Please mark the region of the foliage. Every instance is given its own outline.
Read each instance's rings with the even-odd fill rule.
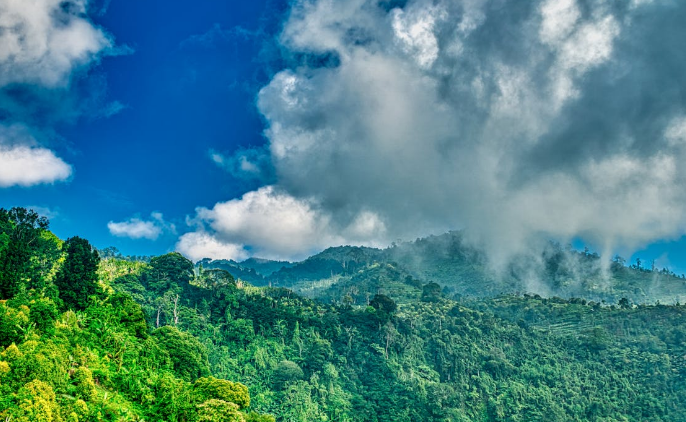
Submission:
[[[239,411],[239,406],[233,403],[217,399],[210,399],[198,405],[198,422],[245,422],[245,418]]]
[[[75,310],[83,310],[87,307],[92,296],[96,296],[100,294],[101,290],[99,286],[97,273],[100,260],[97,250],[94,249],[87,240],[79,237],[72,237],[66,241],[65,246],[67,255],[64,263],[56,276],[55,283],[60,292],[60,298],[66,307]]]
[[[282,360],[274,370],[272,377],[272,380],[277,389],[281,389],[288,383],[300,380],[304,378],[304,373],[298,364],[292,361]]]
[[[47,219],[38,215],[35,211],[22,208],[13,208],[9,210],[0,207],[0,299],[8,299],[20,292],[22,288],[46,287],[43,285],[46,268],[40,265],[44,258],[54,258],[55,245],[50,246],[50,240],[40,237],[50,227]]]
[[[494,291],[478,257],[453,234],[448,238],[422,240],[383,251],[353,247],[331,248],[302,266],[293,265],[262,277],[276,285],[291,282],[324,300],[312,300],[280,287],[254,287],[220,269],[198,268],[177,253],[151,258],[149,263],[112,256],[100,262],[96,281],[100,294],[83,295],[78,283],[65,283],[65,274],[74,274],[95,255],[86,245],[75,253],[72,239],[63,245],[54,241],[56,255],[28,246],[30,265],[22,268],[20,288],[0,303],[0,421],[123,421],[160,420],[173,422],[214,421],[251,422],[300,421],[439,422],[456,421],[507,422],[527,421],[660,422],[686,420],[686,306],[648,305],[629,295],[616,306],[597,300],[600,291],[589,284],[578,288],[594,297],[543,297],[535,295],[455,296],[456,289]],[[588,283],[593,283],[598,258],[586,252],[576,255],[552,247],[543,260],[551,280],[568,293],[575,290],[563,281],[572,264],[584,264]],[[611,271],[621,293],[650,275],[677,282],[675,276],[612,264]],[[0,255],[9,248],[15,221],[7,218],[0,240]],[[59,298],[86,298],[60,313]],[[45,229],[34,226],[39,238],[52,239]],[[324,275],[326,283],[312,288],[313,278]],[[429,265],[446,264],[432,271],[434,282],[428,281]],[[436,255],[412,257],[420,249]],[[53,273],[59,296],[52,294]]]
[[[53,288],[35,288],[36,279],[51,280],[33,266],[22,267],[21,284],[7,300],[0,300],[0,420],[49,422],[165,420],[171,422],[185,422],[207,420],[246,421],[270,421],[269,417],[251,410],[248,389],[244,385],[210,376],[205,346],[193,335],[168,325],[151,332],[143,309],[129,294],[111,288],[111,284],[122,277],[131,276],[136,278],[134,285],[140,285],[148,267],[138,262],[128,261],[135,272],[98,270],[98,254],[85,239],[73,238],[64,243],[66,254],[46,254],[44,249],[30,247],[28,259],[54,271],[59,296],[70,309],[60,314]],[[34,225],[39,235],[32,239],[57,239],[42,226]],[[14,229],[17,221],[5,219],[5,228]],[[9,246],[8,235],[4,232],[2,254]],[[17,210],[13,215],[24,216],[31,215]],[[188,381],[206,375],[193,385]],[[8,213],[3,210],[0,216],[7,217]],[[174,282],[183,282],[178,276]],[[168,275],[174,273],[167,267]],[[52,243],[61,246],[61,241]]]
[[[442,295],[442,290],[440,286],[436,283],[431,282],[425,285],[422,290],[421,300],[424,302],[438,302]]]
[[[219,400],[236,404],[240,410],[250,407],[250,399],[247,387],[239,383],[234,383],[230,381],[215,378],[211,376],[197,379],[193,386],[193,392],[198,402],[204,402],[213,399]]]
[[[209,375],[209,367],[205,347],[192,335],[179,330],[175,327],[171,326],[165,326],[153,331],[152,335],[169,355],[174,369],[178,376],[187,381],[193,381],[200,377]]]

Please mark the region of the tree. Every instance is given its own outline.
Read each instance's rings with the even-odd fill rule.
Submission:
[[[619,300],[618,304],[622,309],[626,309],[630,308],[630,304],[629,300],[625,297],[623,297]]]
[[[146,319],[143,310],[129,295],[121,293],[114,293],[108,300],[111,305],[113,310],[116,310],[120,322],[127,330],[130,334],[143,339],[148,338],[148,328]]]
[[[246,422],[275,422],[275,418],[273,416],[269,415],[262,415],[255,412],[251,412],[250,414],[246,415]]]
[[[84,310],[88,305],[90,296],[96,296],[102,292],[98,283],[97,271],[100,260],[97,250],[93,248],[87,240],[79,237],[73,237],[68,239],[65,245],[67,254],[66,259],[55,280],[55,284],[59,291],[59,297],[63,302],[65,307],[77,310]]]
[[[439,301],[442,295],[442,291],[440,285],[434,282],[427,284],[423,286],[422,291],[421,301],[434,303]]]
[[[10,299],[22,289],[32,277],[30,273],[31,265],[32,248],[35,248],[38,239],[43,231],[48,230],[49,224],[47,219],[38,215],[35,211],[16,207],[9,210],[0,207],[0,299]]]
[[[201,270],[201,274],[204,280],[207,287],[212,288],[216,288],[221,286],[230,285],[235,285],[235,280],[233,276],[227,271],[222,269],[211,269],[207,270]]]
[[[6,420],[11,420],[19,422],[55,422],[62,421],[59,412],[60,409],[56,399],[56,396],[52,388],[48,383],[38,380],[33,380],[22,387],[17,394],[17,406],[11,409],[11,413]]]
[[[273,372],[272,380],[276,388],[282,389],[287,383],[303,379],[304,377],[304,372],[296,362],[285,360],[280,362]]]
[[[19,343],[23,337],[23,328],[29,325],[30,320],[27,314],[27,310],[19,310],[9,306],[4,302],[0,302],[0,350],[8,346],[13,343]]]
[[[209,376],[200,378],[196,380],[193,386],[193,391],[196,401],[200,403],[214,399],[236,404],[240,409],[244,409],[250,406],[250,399],[248,389],[245,385]]]
[[[160,256],[152,258],[150,262],[151,268],[151,287],[158,292],[164,292],[170,289],[176,290],[180,289],[184,289],[193,278],[194,272],[194,267],[192,262],[184,257],[178,251]]]
[[[198,410],[198,422],[245,422],[245,417],[240,413],[237,405],[233,403],[216,399],[210,399],[197,406]]]
[[[369,304],[371,306],[378,311],[384,312],[388,314],[392,314],[397,308],[397,304],[389,297],[385,295],[381,294],[376,294],[372,300]]]
[[[162,348],[168,352],[172,362],[174,370],[180,377],[187,381],[193,381],[200,377],[209,375],[209,365],[206,348],[195,337],[172,326],[167,326],[154,330],[152,335],[158,342]]]

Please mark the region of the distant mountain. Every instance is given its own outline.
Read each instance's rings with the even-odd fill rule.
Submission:
[[[343,275],[335,275],[327,279],[303,281],[293,284],[290,288],[302,295],[328,302],[355,305],[368,305],[370,300],[377,294],[381,294],[391,297],[400,302],[415,302],[421,297],[423,284],[420,280],[416,279],[404,269],[393,264],[376,262],[367,266],[362,269],[351,274]]]
[[[220,269],[228,271],[235,279],[240,279],[256,286],[264,286],[268,284],[264,277],[253,268],[243,266],[242,264],[232,260],[212,260],[207,258],[200,261],[196,264],[196,268],[201,266],[204,269]]]
[[[385,250],[386,260],[397,263],[415,277],[428,282],[435,282],[448,289],[454,294],[483,297],[520,290],[513,280],[498,279],[489,269],[485,253],[467,244],[460,232],[449,232],[438,236],[431,236],[413,241],[401,243]]]
[[[444,234],[401,243],[385,249],[349,246],[331,247],[300,262],[293,263],[252,258],[240,263],[228,260],[204,260],[200,263],[206,268],[220,268],[229,271],[234,277],[258,286],[285,287],[309,297],[334,302],[349,300],[359,304],[363,297],[381,292],[401,301],[421,295],[421,286],[434,282],[440,286],[444,294],[450,297],[469,297],[482,298],[514,293],[528,293],[565,298],[579,297],[600,302],[616,303],[623,297],[634,303],[686,303],[686,280],[666,269],[646,268],[637,265],[627,266],[619,256],[612,262],[603,262],[597,254],[586,251],[581,252],[552,243],[539,252],[517,257],[497,274],[490,268],[486,254],[468,243],[461,232],[449,232]]]
[[[253,257],[243,261],[239,263],[239,266],[246,269],[251,269],[255,270],[258,274],[265,277],[269,276],[283,268],[289,268],[296,264],[286,261],[277,261],[265,259],[257,258]]]
[[[268,278],[276,285],[283,287],[290,287],[302,281],[308,281],[327,279],[335,276],[352,274],[374,263],[385,261],[382,250],[364,247],[343,246],[339,247],[332,247],[301,262],[293,264],[290,268],[283,268]]]

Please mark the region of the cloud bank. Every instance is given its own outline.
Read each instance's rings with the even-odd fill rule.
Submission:
[[[686,233],[686,198],[683,194],[686,166],[686,53],[680,42],[686,38],[686,4],[664,1],[617,2],[574,0],[551,0],[524,2],[497,0],[410,0],[401,2],[304,0],[295,2],[279,40],[285,52],[311,57],[278,73],[259,93],[257,104],[267,123],[266,135],[276,179],[274,186],[246,194],[243,198],[216,205],[212,210],[199,209],[196,218],[203,228],[181,240],[182,251],[195,257],[192,236],[224,245],[244,245],[238,250],[287,258],[325,244],[385,241],[466,227],[473,241],[485,247],[495,263],[522,252],[535,239],[567,240],[580,236],[607,254],[618,248],[633,248],[659,239],[674,238]],[[348,227],[368,215],[373,236],[352,238]]]

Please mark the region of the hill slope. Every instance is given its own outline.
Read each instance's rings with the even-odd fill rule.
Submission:
[[[385,251],[337,247],[302,268],[320,278],[322,268],[328,268],[330,284],[313,287],[313,294],[338,303],[333,305],[307,299],[281,287],[256,287],[236,281],[227,270],[196,267],[176,252],[153,258],[146,262],[109,258],[92,267],[93,249],[82,239],[61,241],[35,223],[31,242],[16,233],[17,222],[11,218],[0,225],[0,285],[3,289],[0,304],[0,418],[18,421],[119,421],[134,420],[268,422],[273,414],[279,421],[445,422],[450,421],[686,421],[686,363],[686,308],[682,306],[634,306],[626,299],[617,307],[579,299],[542,298],[537,296],[461,297],[459,301],[450,299],[451,292],[434,283],[423,283],[395,262],[383,262]],[[341,269],[331,277],[336,261]]]
[[[525,292],[566,298],[581,297],[591,300],[616,303],[622,298],[641,304],[686,302],[686,279],[675,275],[666,269],[647,269],[634,265],[628,268],[618,256],[611,262],[602,262],[598,254],[575,251],[552,243],[536,254],[519,257],[497,274],[490,267],[485,254],[467,243],[460,232],[450,232],[440,236],[433,236],[404,243],[383,250],[348,246],[330,248],[301,262],[292,263],[268,275],[257,274],[237,262],[203,260],[204,267],[226,269],[236,278],[261,286],[269,285],[289,288],[308,296],[341,302],[350,291],[352,284],[357,284],[357,291],[374,294],[387,288],[389,292],[395,288],[374,282],[378,265],[391,265],[400,275],[391,281],[402,284],[408,276],[420,284],[438,283],[448,295],[458,297],[493,297],[498,295]],[[395,300],[403,300],[401,296],[391,293]],[[366,288],[374,284],[376,290]]]

